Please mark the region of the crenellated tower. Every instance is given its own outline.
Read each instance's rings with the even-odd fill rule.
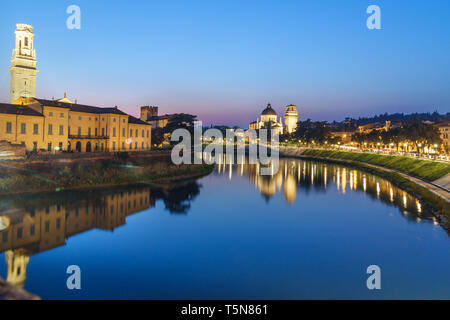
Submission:
[[[33,27],[26,24],[17,24],[15,34],[15,47],[12,52],[11,67],[9,70],[11,74],[10,101],[13,102],[21,97],[35,97],[36,87],[36,75],[38,71],[36,68],[36,52],[34,48],[34,40]]]

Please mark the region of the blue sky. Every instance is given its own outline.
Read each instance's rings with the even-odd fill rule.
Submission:
[[[301,119],[328,120],[341,120],[346,116],[366,116],[387,112],[423,112],[437,110],[444,113],[450,110],[450,18],[450,1],[382,1],[378,0],[306,1],[239,1],[229,0],[189,1],[81,1],[1,1],[0,9],[0,102],[9,102],[10,76],[8,70],[14,42],[15,23],[26,23],[34,26],[38,65],[37,96],[42,98],[61,97],[64,92],[81,103],[103,106],[116,106],[136,116],[140,105],[159,105],[161,113],[184,112],[197,114],[205,123],[247,125],[259,115],[267,102],[271,102],[280,116],[286,104],[297,104]],[[367,30],[366,25],[366,9],[371,3],[380,6],[382,30]],[[81,9],[81,30],[66,29],[66,7],[76,3]]]

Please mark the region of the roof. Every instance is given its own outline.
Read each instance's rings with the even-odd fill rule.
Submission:
[[[104,108],[92,106],[65,102],[53,100],[41,99],[35,98],[42,105],[52,107],[58,107],[67,108],[71,110],[71,111],[88,113],[107,114],[105,113],[112,114],[128,115],[116,107],[111,108],[111,107]]]
[[[150,124],[141,120],[130,115],[129,114],[128,123],[138,124],[145,125],[150,125]]]
[[[12,104],[0,103],[0,113],[13,114],[21,115],[38,116],[43,116],[42,114],[29,107],[21,105],[16,105]]]
[[[166,115],[156,116],[152,116],[148,118],[148,121],[153,121],[158,120],[167,119],[171,117],[171,115],[167,114]]]
[[[450,120],[443,120],[445,121],[441,121],[434,124],[435,126],[440,127],[446,127],[450,126]]]
[[[270,102],[264,110],[263,110],[261,114],[264,115],[275,115],[275,116],[277,115],[274,109],[272,108]]]

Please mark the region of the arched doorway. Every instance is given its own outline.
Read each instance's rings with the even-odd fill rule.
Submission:
[[[79,152],[81,152],[81,143],[79,140],[76,144],[76,150]]]
[[[91,142],[87,142],[86,147],[86,152],[91,152]]]

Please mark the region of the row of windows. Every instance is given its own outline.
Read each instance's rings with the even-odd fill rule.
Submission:
[[[11,135],[12,131],[12,122],[6,122],[6,133]],[[26,134],[26,123],[20,123],[20,134]],[[39,124],[33,124],[33,134],[37,135],[39,132]],[[53,135],[53,125],[49,123],[48,128],[48,135]],[[64,135],[64,125],[59,125],[59,135]],[[139,137],[139,131],[137,128],[135,131],[135,137]],[[101,135],[104,136],[105,134],[105,128],[101,128]],[[146,130],[142,129],[141,134],[142,137],[145,137],[145,131]],[[116,128],[113,128],[113,137],[116,137]],[[127,135],[124,127],[122,131],[122,136]],[[81,135],[81,127],[78,127],[78,135]],[[133,137],[133,129],[130,129],[130,137]],[[98,128],[95,128],[95,136],[99,135],[98,134]],[[91,136],[91,128],[88,128],[88,135]],[[146,132],[146,137],[149,138],[149,129]],[[68,133],[70,136],[70,125],[68,128]]]
[[[17,227],[17,239],[22,239],[23,235],[23,227],[19,227],[18,229]],[[50,221],[46,221],[44,225],[44,232],[49,234],[50,230]],[[30,226],[29,233],[30,237],[35,235],[35,226],[36,225],[32,224]],[[7,243],[8,239],[8,231],[4,231],[2,234],[2,241]],[[61,227],[61,220],[59,217],[56,221],[56,228],[58,231]]]
[[[82,116],[78,116],[78,120],[82,120],[83,118]],[[64,118],[64,114],[62,112],[60,116],[62,118]],[[90,122],[92,119],[92,117],[89,116],[88,119]],[[49,116],[53,116],[53,113],[51,112],[50,111]],[[103,117],[102,116],[101,121],[105,121],[105,118]],[[123,119],[122,122],[125,123],[126,123],[126,119]],[[98,117],[95,117],[95,121],[98,121]],[[113,122],[116,122],[116,118],[113,118]],[[73,118],[71,117],[73,116],[69,115],[69,119]]]

